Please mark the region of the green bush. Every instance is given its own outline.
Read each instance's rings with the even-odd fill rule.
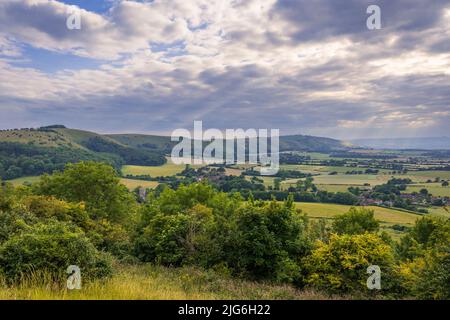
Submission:
[[[307,237],[306,228],[307,224],[306,217],[296,210],[290,200],[282,204],[273,201],[269,203],[265,202],[248,202],[237,211],[235,217],[235,225],[228,241],[226,249],[226,262],[236,273],[252,279],[264,279],[289,282],[294,282],[300,273],[299,258],[307,254],[310,249],[310,243]]]
[[[85,203],[86,209],[92,219],[107,219],[113,222],[123,222],[134,212],[135,204],[132,196],[128,191],[125,186],[121,185],[116,172],[111,166],[102,163],[90,162],[82,162],[75,164],[68,164],[63,172],[43,176],[38,184],[34,186],[35,193],[41,195],[53,196],[61,200],[77,203],[81,202]]]
[[[307,275],[306,282],[317,289],[324,290],[331,293],[368,294],[367,283],[368,276],[367,269],[370,265],[376,265],[380,267],[381,271],[381,284],[382,292],[391,292],[397,286],[393,252],[390,246],[385,243],[379,236],[369,233],[359,235],[341,235],[333,234],[328,243],[319,241],[317,247],[312,252],[311,256],[305,258],[303,262],[307,269]]]
[[[143,210],[141,219],[134,242],[136,255],[143,261],[150,261],[175,266],[193,264],[207,268],[221,266],[240,276],[253,279],[263,279],[292,282],[299,276],[298,260],[310,250],[310,242],[306,229],[307,224],[306,217],[295,209],[291,199],[282,204],[275,201],[267,202],[250,200],[245,202],[238,196],[215,191],[209,186],[202,183],[196,183],[188,186],[182,186],[176,190],[164,189],[158,197],[149,196],[150,203]]]
[[[374,217],[374,212],[375,211],[363,208],[359,209],[352,207],[348,212],[341,215],[336,216],[333,222],[333,231],[339,234],[362,234],[366,232],[374,232],[378,231],[379,227],[379,223]]]
[[[31,273],[38,272],[49,272],[57,278],[63,279],[67,277],[66,270],[69,265],[75,265],[80,266],[83,278],[98,278],[107,276],[111,274],[112,270],[110,258],[105,254],[96,250],[90,241],[80,229],[72,225],[56,221],[50,221],[44,224],[40,223],[35,225],[28,230],[15,235],[10,238],[0,246],[0,270],[7,280],[12,282],[17,281]]]

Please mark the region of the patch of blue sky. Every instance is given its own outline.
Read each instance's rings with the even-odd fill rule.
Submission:
[[[152,53],[153,52],[159,52],[164,53],[164,56],[168,58],[173,57],[185,55],[187,54],[186,47],[186,43],[183,41],[178,41],[168,44],[151,42],[150,44]]]
[[[88,11],[99,13],[103,13],[108,11],[116,1],[106,0],[60,0],[58,1],[69,5],[75,5],[79,7]]]
[[[27,67],[37,69],[46,73],[55,73],[59,71],[66,70],[96,69],[106,62],[105,61],[77,56],[69,53],[61,53],[33,47],[26,45],[22,47],[22,55],[20,59],[10,61],[10,64],[20,67]]]

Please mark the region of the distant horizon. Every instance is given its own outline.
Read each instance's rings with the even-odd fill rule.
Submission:
[[[0,128],[0,130],[14,130],[31,129],[29,128],[37,129],[43,127],[53,126],[57,125],[61,125],[68,129],[87,131],[104,135],[145,135],[165,137],[170,137],[172,132],[166,133],[144,132],[122,131],[114,131],[116,132],[104,131],[104,132],[93,129],[88,129],[73,127],[62,124],[48,124],[46,125],[40,125],[31,127],[13,128]],[[443,138],[450,139],[450,136],[440,136],[408,137],[372,137],[350,138],[341,138],[329,136],[324,136],[307,134],[303,133],[295,133],[283,134],[283,132],[280,132],[280,137],[287,136],[309,136],[321,138],[327,138],[341,141],[345,142],[345,141],[370,140],[391,140],[414,139],[436,139]],[[187,127],[187,130],[191,131],[191,128]],[[241,128],[245,130],[248,128]],[[235,129],[240,129],[238,128],[232,128]],[[209,129],[208,127],[204,129]]]

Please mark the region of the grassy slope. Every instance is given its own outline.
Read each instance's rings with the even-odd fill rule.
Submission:
[[[106,140],[112,142],[122,145],[121,143],[110,138],[93,132],[74,129],[62,128],[57,129],[51,129],[51,131],[28,131],[24,130],[6,131],[0,131],[0,142],[32,143],[37,146],[50,147],[58,147],[62,146],[76,148],[87,149],[81,145],[92,137],[101,137]]]
[[[149,265],[139,266],[119,266],[115,275],[110,279],[102,281],[96,281],[89,283],[82,283],[82,289],[69,291],[56,285],[47,283],[41,283],[34,281],[15,287],[8,287],[0,282],[0,300],[11,299],[25,299],[40,300],[44,299],[85,300],[115,300],[119,299],[142,300],[163,299],[172,300],[191,299],[196,300],[205,299],[330,299],[330,297],[310,291],[302,292],[288,285],[274,285],[233,279],[223,276],[219,276],[211,271],[203,271],[193,268],[186,268],[172,269]]]
[[[71,144],[75,147],[81,148],[81,146],[76,143],[71,139],[62,133],[59,133],[47,131],[35,131],[16,130],[12,131],[0,131],[0,142],[11,142],[27,144],[28,143],[33,143],[35,146],[50,147],[67,146]]]
[[[171,141],[170,137],[150,135],[138,134],[112,134],[108,135],[105,135],[105,137],[108,137],[125,145],[133,146],[134,147],[138,147],[143,144],[152,144],[156,146],[160,149],[165,149],[167,145],[175,145],[176,143]]]

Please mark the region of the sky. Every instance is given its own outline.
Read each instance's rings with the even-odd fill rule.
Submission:
[[[201,120],[205,128],[231,129],[244,128],[279,129],[281,134],[304,134],[345,139],[368,138],[450,136],[450,0],[173,0],[133,1],[107,0],[0,0],[0,129],[56,124],[103,133],[136,133],[169,134],[177,128],[192,129],[194,120]],[[381,11],[381,29],[369,30],[366,25],[368,5],[378,5]],[[75,12],[79,13],[81,29],[68,29],[66,20]]]

